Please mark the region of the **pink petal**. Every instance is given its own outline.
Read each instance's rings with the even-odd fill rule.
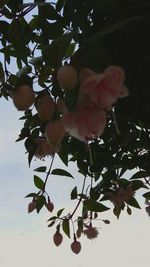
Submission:
[[[90,69],[88,68],[85,68],[81,69],[81,70],[79,74],[79,78],[80,82],[81,82],[86,79],[94,75],[96,75],[96,73]]]

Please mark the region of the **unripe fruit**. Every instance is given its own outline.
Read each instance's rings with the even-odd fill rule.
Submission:
[[[57,77],[59,84],[63,89],[67,91],[73,89],[74,89],[77,84],[78,80],[78,76],[77,72],[75,68],[69,65],[65,65],[61,67],[60,68],[57,73]]]
[[[54,208],[54,205],[49,199],[47,204],[46,202],[46,208],[51,212],[52,212]]]
[[[47,140],[49,144],[55,147],[57,147],[60,143],[64,137],[65,133],[65,131],[62,124],[61,120],[55,120],[57,121],[52,121],[48,123],[45,129],[45,135]]]
[[[29,203],[28,208],[28,213],[31,213],[35,208],[36,210],[36,202],[35,201],[31,201],[33,202]]]
[[[22,86],[18,86],[11,94],[11,96],[13,100],[13,102],[16,108],[21,111],[24,111],[30,108],[33,104],[35,100],[35,96],[33,90],[31,89],[33,88],[28,85],[20,85]]]
[[[54,244],[57,246],[58,246],[62,243],[63,239],[63,237],[61,233],[58,232],[60,231],[56,231],[56,232],[53,237]]]
[[[80,252],[81,248],[81,243],[78,241],[74,240],[74,241],[71,245],[71,250],[76,254],[78,254]]]
[[[53,115],[55,112],[56,105],[54,101],[50,95],[46,94],[46,95],[41,96],[38,100],[36,108],[37,108],[39,118],[43,121],[45,121],[51,119]]]

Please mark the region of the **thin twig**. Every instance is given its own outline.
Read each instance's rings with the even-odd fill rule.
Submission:
[[[45,189],[49,176],[50,175],[53,164],[55,156],[55,153],[54,156],[52,158],[49,169],[47,173],[46,178],[44,184],[43,192],[45,192]]]
[[[70,216],[69,219],[73,219],[72,218],[79,206],[82,200],[82,198],[81,196],[74,210]],[[86,180],[86,175],[85,175],[82,188],[81,194],[83,194]]]
[[[113,110],[112,111],[112,115],[116,129],[116,131],[118,134],[119,136],[121,134],[119,129],[118,126],[115,114]]]

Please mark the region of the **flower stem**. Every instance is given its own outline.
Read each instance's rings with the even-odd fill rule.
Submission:
[[[53,164],[55,156],[55,153],[54,156],[52,158],[49,169],[47,173],[46,178],[44,184],[43,192],[45,192],[45,189],[49,176],[50,175]]]
[[[81,196],[74,210],[70,216],[69,219],[73,219],[72,218],[79,206],[82,200],[82,198]],[[81,194],[83,194],[86,180],[86,175],[84,178],[82,189]]]

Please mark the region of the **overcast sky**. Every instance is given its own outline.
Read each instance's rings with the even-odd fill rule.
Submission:
[[[149,267],[150,220],[145,211],[140,211],[133,208],[133,215],[129,217],[126,213],[121,216],[119,221],[112,215],[111,211],[106,213],[102,213],[101,218],[111,220],[111,224],[107,225],[99,224],[100,230],[99,236],[96,240],[90,241],[84,237],[81,239],[82,245],[82,252],[78,255],[74,255],[70,249],[70,240],[66,238],[61,246],[57,248],[53,245],[52,238],[55,229],[48,229],[46,221],[50,216],[47,211],[42,211],[40,215],[33,213],[28,215],[27,210],[28,200],[23,197],[34,189],[33,182],[33,170],[40,162],[34,163],[29,170],[24,147],[22,143],[15,143],[15,139],[17,138],[22,122],[17,122],[22,113],[16,111],[12,104],[1,100],[0,105],[0,163],[0,266],[5,267],[25,267],[29,266],[38,267],[44,266],[45,267],[62,265],[68,267],[91,267],[92,264],[95,267],[103,266],[104,267]],[[66,178],[54,177],[48,185],[52,198],[56,204],[56,209],[59,207],[68,207],[68,203],[69,190],[74,187],[74,180]],[[76,182],[82,178],[77,175],[77,170],[72,167],[69,171],[76,176]],[[56,159],[55,166],[60,166],[60,162]]]

